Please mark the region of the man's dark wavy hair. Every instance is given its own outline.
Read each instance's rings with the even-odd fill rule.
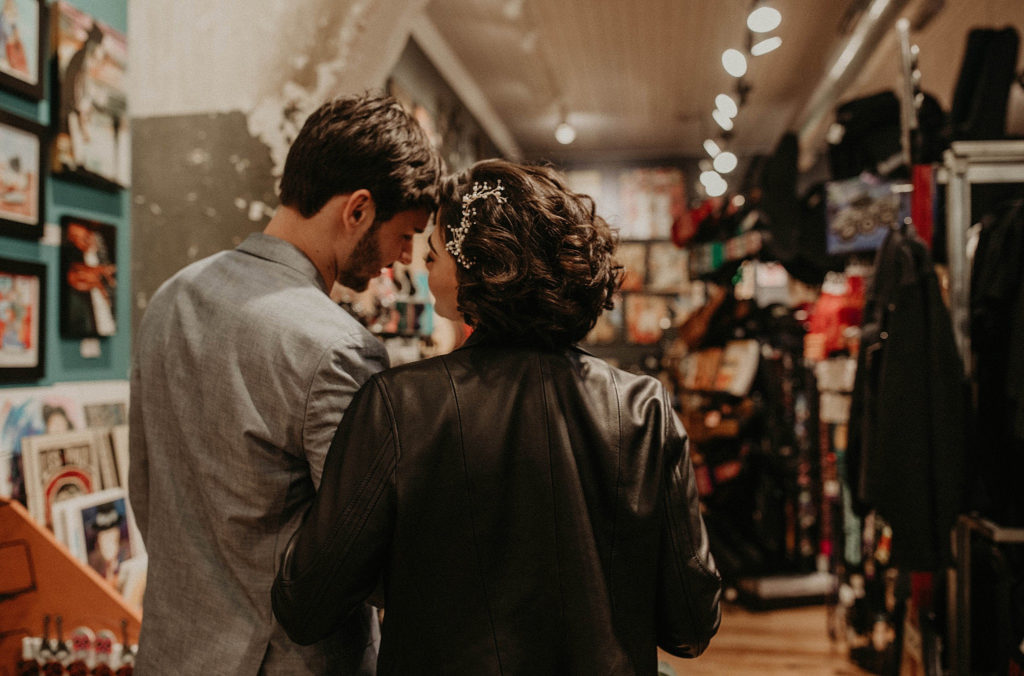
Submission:
[[[621,282],[622,270],[613,257],[617,240],[607,223],[597,214],[591,197],[569,191],[562,176],[548,167],[519,164],[501,160],[485,160],[445,182],[437,219],[447,242],[450,227],[457,227],[462,217],[462,197],[472,191],[475,182],[486,182],[493,186],[500,180],[504,188],[504,204],[491,196],[473,201],[476,213],[461,245],[462,254],[472,262],[470,269],[457,265],[459,310],[469,325],[511,342],[549,347],[564,347],[579,341],[592,329],[603,310],[612,308],[612,297]]]
[[[340,97],[326,103],[309,116],[289,150],[280,184],[280,203],[292,207],[308,218],[318,213],[331,198],[361,189],[368,189],[375,200],[376,221],[387,221],[399,212],[415,208],[436,209],[442,162],[422,128],[393,97],[367,93],[361,95]]]

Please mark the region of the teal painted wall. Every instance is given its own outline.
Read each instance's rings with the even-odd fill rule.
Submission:
[[[127,189],[112,193],[53,177],[44,166],[45,200],[45,219],[47,223],[59,224],[62,216],[73,215],[114,224],[117,228],[117,287],[115,303],[115,315],[118,329],[116,335],[99,339],[102,354],[97,358],[83,358],[80,353],[81,341],[61,338],[59,330],[59,247],[43,244],[37,241],[0,236],[0,256],[45,264],[47,268],[46,344],[45,353],[45,377],[39,381],[13,384],[20,387],[67,381],[113,380],[128,378],[130,365],[131,335],[131,192]],[[46,99],[37,103],[0,90],[0,108],[47,126],[50,122],[50,104],[53,85],[50,75],[51,54],[44,67]],[[71,4],[121,32],[127,34],[128,0],[72,0]]]

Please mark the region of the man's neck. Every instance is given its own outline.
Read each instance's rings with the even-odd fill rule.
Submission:
[[[288,207],[279,207],[263,231],[264,234],[278,238],[293,245],[309,258],[316,268],[324,282],[325,288],[330,289],[336,276],[335,263],[330,247],[331,239],[327,233],[322,232],[324,224],[315,216],[309,219],[303,217],[300,213]]]

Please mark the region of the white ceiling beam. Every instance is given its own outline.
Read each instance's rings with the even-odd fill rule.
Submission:
[[[502,121],[468,71],[426,14],[422,11],[412,20],[411,35],[427,57],[487,134],[503,155],[510,159],[517,160],[522,158],[522,152],[508,128]]]

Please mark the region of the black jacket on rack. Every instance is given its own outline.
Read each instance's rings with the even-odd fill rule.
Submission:
[[[656,674],[657,645],[679,656],[700,655],[720,625],[720,582],[701,517],[686,435],[663,386],[654,378],[625,373],[580,350],[550,351],[507,345],[478,333],[452,354],[398,367],[372,377],[349,406],[326,459],[322,485],[305,523],[290,544],[273,591],[274,612],[293,639],[304,644],[327,634],[380,583],[385,609],[378,666],[379,674]]]
[[[972,440],[976,464],[969,505],[1001,525],[1009,527],[1024,527],[1024,489],[1020,486],[1024,473],[1024,327],[1024,198],[1006,202],[983,219],[971,277],[971,345],[974,356],[974,378],[977,396],[976,419],[977,433]]]
[[[906,570],[934,570],[948,560],[950,532],[963,503],[965,458],[966,393],[962,365],[956,347],[949,313],[943,301],[931,259],[924,244],[912,234],[893,229],[876,255],[874,280],[867,293],[857,373],[851,408],[849,462],[850,476],[858,498],[866,508],[875,509],[893,526],[893,562]]]

